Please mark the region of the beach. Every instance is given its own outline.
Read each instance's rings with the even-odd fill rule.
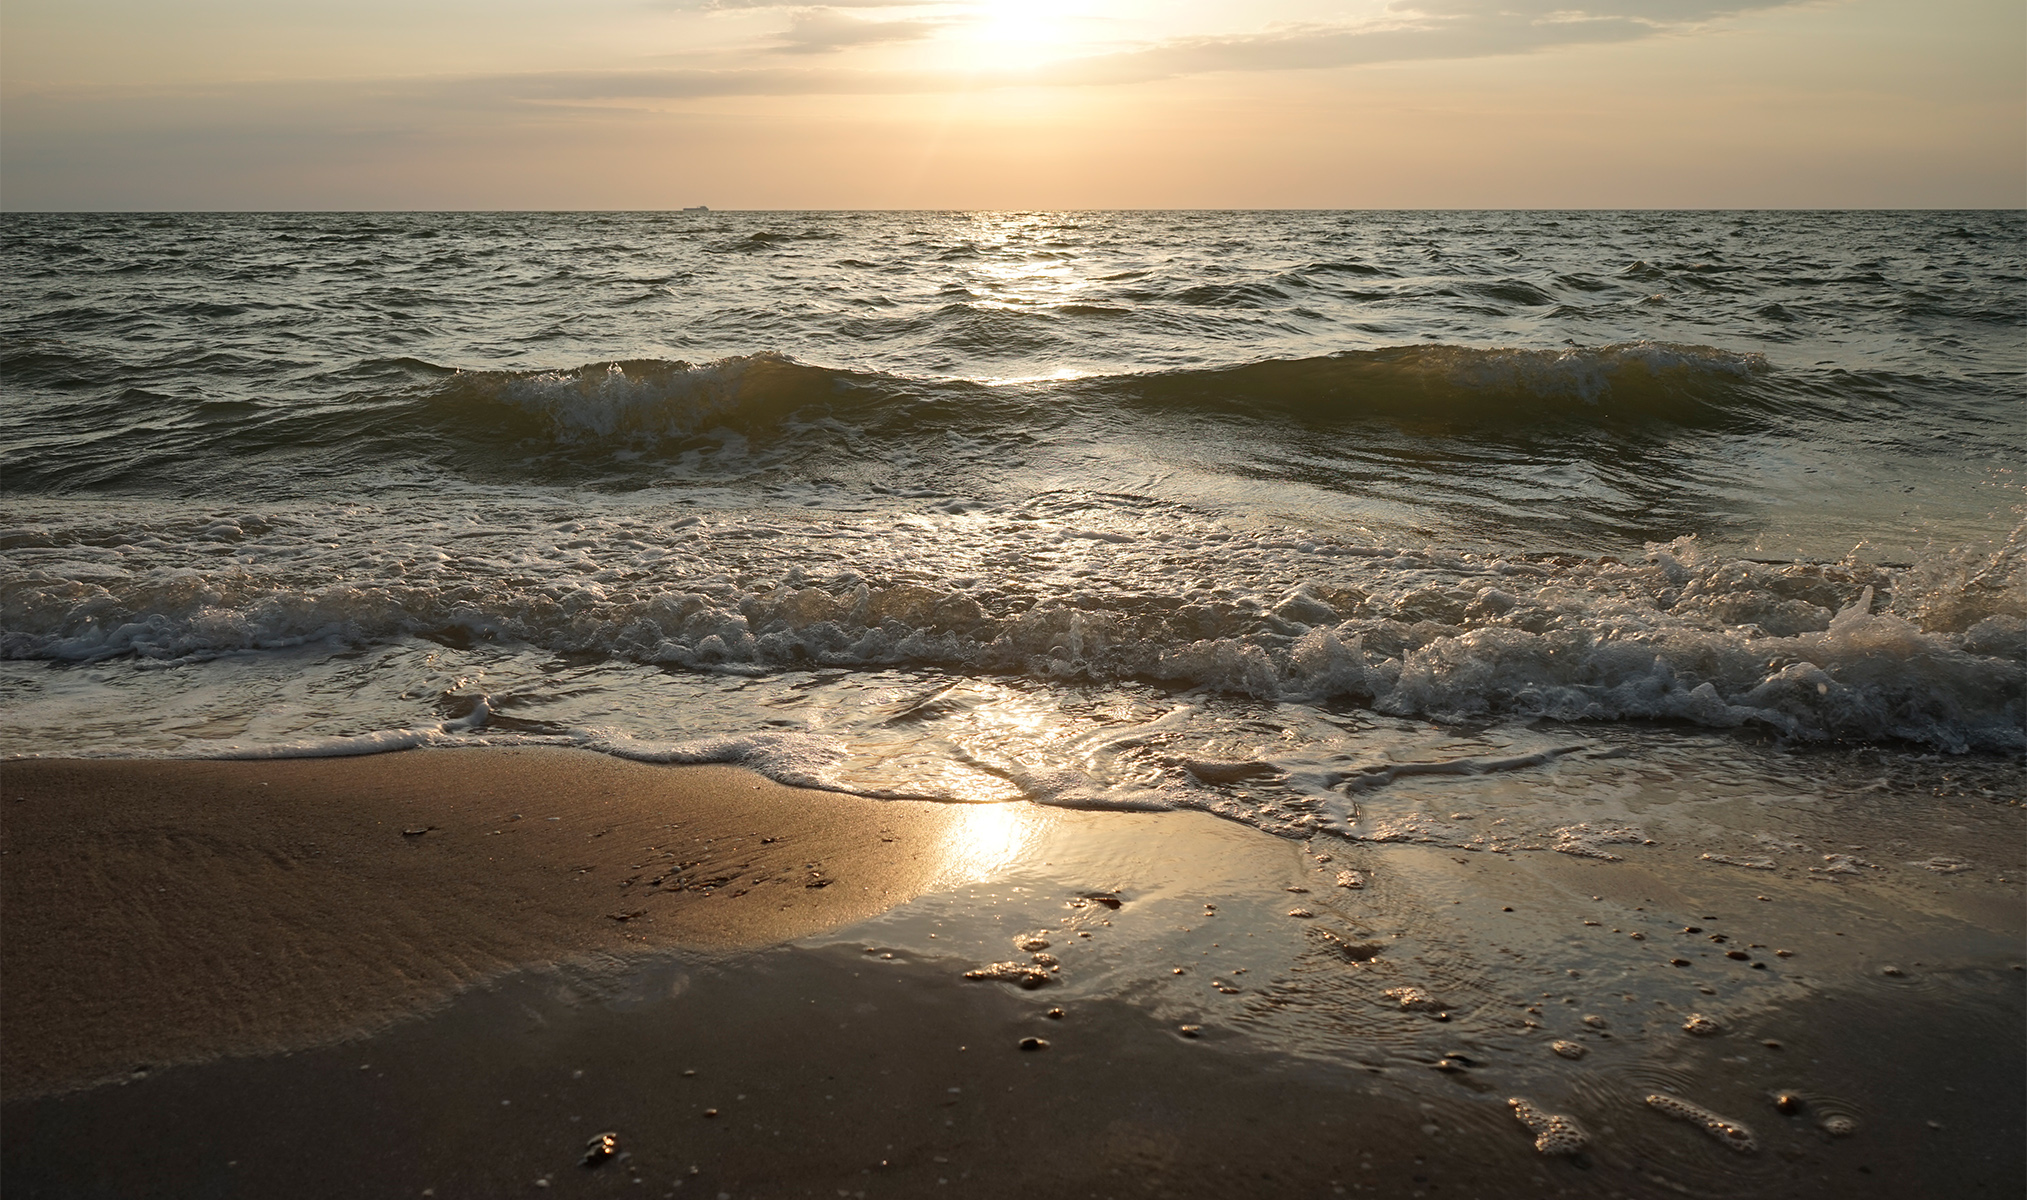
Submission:
[[[14,1196],[928,1196],[2019,1197],[2027,1078],[2027,517],[2016,211],[718,211],[695,212],[8,213],[0,258],[7,420],[0,446],[0,1189]]]
[[[1724,1195],[2017,1194],[2022,1178],[2021,810],[1977,796],[1948,811],[1984,849],[1976,869],[1938,874],[1873,851],[1861,873],[1735,868],[1665,839],[1605,856],[1272,836],[1197,812],[1131,813],[882,800],[784,787],[734,768],[652,766],[569,750],[493,748],[258,762],[15,760],[4,766],[0,911],[6,1189],[10,1195],[1006,1195]],[[1509,1100],[1572,1117],[1590,1141],[1577,1156],[1539,1154]],[[1750,1153],[1645,1103],[1652,1093],[1683,1098],[1751,1130]],[[587,1141],[609,1131],[615,1148],[584,1165]],[[965,977],[1014,963],[1013,982]]]

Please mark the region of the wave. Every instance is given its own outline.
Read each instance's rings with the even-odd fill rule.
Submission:
[[[1128,405],[1254,412],[1267,408],[1310,419],[1385,417],[1500,420],[1522,423],[1547,419],[1702,421],[1767,403],[1751,385],[1772,371],[1762,356],[1709,347],[1642,342],[1555,350],[1487,349],[1447,345],[1401,347],[1298,359],[1274,359],[1233,366],[1084,377],[999,386],[964,380],[927,380],[799,363],[783,354],[763,353],[705,363],[647,360],[593,364],[568,371],[460,373],[429,403],[491,422],[502,416],[532,420],[563,440],[685,438],[717,426],[749,431],[821,405],[877,421],[884,403],[900,402],[918,420],[925,397],[976,410],[987,399],[1018,416],[1022,397],[1047,405],[1066,397]],[[1016,324],[1034,315],[999,311],[973,320],[951,334],[973,338],[981,321]]]
[[[1653,545],[1638,559],[1476,555],[1214,532],[1083,530],[1015,520],[965,533],[987,544],[998,571],[952,557],[952,532],[824,523],[797,530],[775,517],[705,523],[690,515],[661,527],[576,521],[497,536],[481,527],[456,536],[432,525],[407,543],[385,523],[360,547],[344,531],[220,517],[148,533],[20,528],[0,539],[0,654],[80,664],[120,657],[167,663],[330,641],[357,646],[416,636],[460,646],[519,643],[559,653],[718,673],[909,667],[1076,682],[1138,682],[1309,703],[1355,703],[1384,713],[1445,719],[1674,720],[1715,727],[1758,725],[1801,740],[1911,741],[1949,751],[2027,752],[2027,524],[1994,552],[1935,554],[1905,569],[1848,564],[1759,564],[1703,548],[1692,539]],[[892,561],[883,578],[845,568],[837,556],[872,542]],[[135,544],[188,546],[176,561],[137,569]],[[1066,555],[1082,565],[1066,576],[1040,565]],[[1205,581],[1253,579],[1241,589]]]
[[[1136,422],[1159,436],[1178,416],[1347,428],[1377,420],[1407,429],[1531,434],[1569,426],[1605,430],[1747,427],[1842,405],[1835,384],[1781,378],[1759,355],[1703,346],[1639,342],[1586,348],[1537,349],[1413,346],[1227,365],[1092,375],[1048,368],[1009,382],[924,377],[809,363],[770,351],[697,363],[671,359],[603,361],[560,370],[458,370],[415,359],[369,360],[318,376],[319,387],[340,393],[316,404],[249,401],[237,417],[213,408],[196,421],[188,394],[138,389],[49,411],[53,429],[73,423],[75,432],[17,442],[5,460],[6,491],[21,493],[180,484],[258,457],[317,455],[323,467],[427,463],[488,477],[548,457],[543,472],[610,472],[615,450],[652,464],[704,441],[738,437],[793,453],[809,435],[826,444],[840,435],[911,445],[956,428],[1016,442],[1075,413],[1130,437]],[[956,304],[911,323],[930,325],[912,335],[974,351],[984,343],[1068,353],[1078,336],[1075,326],[1114,318],[1081,305],[1034,312]],[[87,378],[93,372],[43,347],[17,355],[22,372]],[[213,368],[246,374],[258,365],[221,358]],[[109,457],[102,442],[110,436],[122,451]]]

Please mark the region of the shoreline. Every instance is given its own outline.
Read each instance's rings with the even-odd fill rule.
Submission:
[[[2014,863],[1998,888],[1973,873],[1756,871],[1699,860],[1694,843],[1626,846],[1620,862],[1545,852],[1471,853],[1436,845],[1282,839],[1198,812],[1129,813],[877,800],[784,788],[737,768],[647,766],[576,750],[487,748],[279,762],[14,761],[0,807],[5,1182],[10,1195],[269,1194],[602,1195],[977,1195],[1888,1196],[1931,1185],[1973,1196],[2017,1194],[2027,1175],[2018,1133],[2027,1126],[2027,976]],[[1506,1103],[1514,1096],[1579,1120],[1593,1144],[1575,1159],[1540,1155]],[[1759,1152],[1743,1155],[1642,1103],[1647,1094],[1680,1095],[1755,1130]],[[2017,810],[1956,810],[1968,838],[2017,828]],[[1005,960],[1040,968],[1036,991],[966,975]],[[625,1157],[580,1167],[586,1137],[615,1130]],[[646,865],[684,837],[710,852],[677,854],[675,876]],[[1714,1037],[1684,1031],[1698,1013],[1720,1025]]]

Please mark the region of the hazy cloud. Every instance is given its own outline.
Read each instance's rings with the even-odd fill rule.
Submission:
[[[657,0],[656,7],[679,11],[723,11],[803,8],[807,5],[788,0]],[[823,7],[868,9],[877,8],[893,8],[950,7],[942,0],[831,0]]]
[[[181,94],[174,88],[100,88],[12,94],[9,125],[18,130],[38,112],[110,113],[131,105],[142,123],[151,123],[180,108],[214,115],[260,95],[259,104],[301,116],[328,105],[333,114],[366,110],[403,113],[402,123],[426,122],[428,112],[683,99],[739,95],[911,94],[1026,86],[1114,86],[1211,73],[1325,69],[1387,62],[1518,54],[1561,46],[1632,41],[1735,13],[1782,6],[1794,0],[1610,0],[1610,10],[1584,11],[1548,7],[1554,0],[1539,0],[1533,11],[1516,11],[1509,0],[1417,0],[1397,5],[1386,19],[1352,26],[1312,26],[1263,33],[1181,39],[1017,69],[957,72],[935,68],[870,70],[836,67],[745,66],[539,72],[467,77],[209,86]],[[929,37],[946,23],[926,20],[870,21],[827,8],[803,10],[773,51],[806,54]]]
[[[945,29],[950,22],[930,20],[877,20],[855,17],[826,7],[797,11],[778,48],[790,53],[824,53],[852,47],[920,40]]]

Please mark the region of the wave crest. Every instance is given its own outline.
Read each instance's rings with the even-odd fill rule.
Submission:
[[[740,427],[765,425],[801,408],[828,400],[851,381],[848,373],[800,364],[780,354],[760,353],[698,365],[679,360],[631,360],[589,365],[570,371],[461,373],[446,384],[440,398],[447,405],[483,418],[502,406],[538,423],[561,441],[681,438],[721,425]]]
[[[356,645],[415,635],[462,645],[491,640],[653,665],[722,672],[912,667],[1068,681],[1146,681],[1278,700],[1355,702],[1391,714],[1442,718],[1667,719],[1721,727],[1755,723],[1800,739],[1908,740],[1947,750],[2027,751],[2027,571],[2019,532],[1995,553],[1938,554],[1910,568],[1747,562],[1685,540],[1651,546],[1643,558],[1499,557],[1204,533],[1185,555],[1185,540],[1005,526],[973,529],[1000,562],[1038,564],[1072,540],[1078,572],[1053,578],[1037,567],[947,579],[932,564],[949,550],[950,529],[874,530],[900,577],[866,578],[837,559],[863,531],[834,522],[797,530],[754,517],[708,525],[689,518],[662,529],[573,523],[459,545],[428,529],[415,542],[348,549],[327,530],[283,546],[275,521],[238,544],[239,563],[211,566],[196,538],[230,542],[230,531],[179,532],[195,560],[137,570],[93,560],[59,537],[15,541],[18,556],[40,561],[0,576],[0,648],[8,657],[87,662],[122,656],[165,662],[334,639]],[[747,562],[756,538],[837,574],[814,577],[778,556],[727,575],[724,563]],[[1241,590],[1190,581],[1255,579]]]

